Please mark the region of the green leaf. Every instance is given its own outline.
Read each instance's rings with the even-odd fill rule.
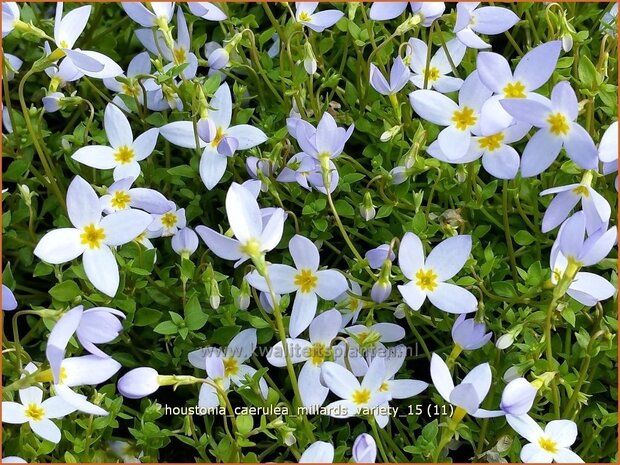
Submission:
[[[535,238],[528,232],[524,230],[520,230],[514,235],[514,239],[516,243],[522,246],[526,246],[534,242]]]
[[[73,281],[65,281],[61,283],[56,285],[50,289],[49,294],[55,299],[61,302],[69,302],[74,300],[78,296],[82,294],[82,292],[78,285]]]
[[[155,332],[159,334],[168,335],[176,334],[178,331],[178,327],[171,321],[166,321],[157,325],[153,330]]]

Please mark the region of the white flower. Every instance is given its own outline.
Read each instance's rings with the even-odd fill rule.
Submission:
[[[159,132],[158,128],[151,128],[139,136],[134,140],[131,127],[124,113],[115,104],[107,104],[104,116],[104,125],[107,137],[111,147],[97,145],[80,148],[72,155],[72,159],[91,167],[99,169],[114,169],[114,181],[129,177],[137,178],[141,172],[138,162],[148,157],[154,150]]]
[[[576,424],[572,421],[568,420],[554,420],[549,422],[546,426],[544,430],[530,417],[526,415],[515,416],[511,415],[507,415],[507,420],[511,427],[520,435],[530,442],[522,448],[520,456],[521,460],[526,463],[549,463],[553,461],[560,463],[583,463],[583,460],[576,454],[570,450],[570,446],[575,442],[578,433]]]
[[[146,229],[153,219],[148,213],[136,210],[120,211],[102,218],[102,210],[99,199],[93,188],[81,176],[76,176],[70,185],[67,194],[67,206],[69,218],[74,227],[58,229],[47,233],[38,243],[34,253],[37,257],[51,264],[58,264],[70,261],[82,255],[85,273],[95,288],[111,297],[115,296],[119,283],[119,275],[118,266],[111,248],[131,241]]]
[[[57,444],[61,438],[61,431],[51,419],[61,418],[75,411],[75,407],[65,402],[60,396],[54,396],[43,401],[43,390],[35,386],[30,387],[19,390],[19,396],[21,403],[9,401],[2,401],[2,422],[12,424],[22,424],[28,422],[33,432],[44,439]],[[26,371],[30,373],[36,372],[36,367],[31,363],[26,367]]]

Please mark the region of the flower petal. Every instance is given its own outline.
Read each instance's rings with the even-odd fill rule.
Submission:
[[[453,284],[443,283],[438,284],[436,289],[426,294],[433,305],[438,308],[449,313],[457,314],[474,312],[477,307],[477,300],[473,294],[467,290]]]
[[[133,136],[130,124],[124,113],[115,104],[107,104],[104,115],[104,123],[106,134],[111,145],[115,150],[123,146],[131,147],[133,143]]]
[[[508,82],[512,81],[512,73],[509,65],[506,59],[500,54],[492,52],[480,52],[477,57],[477,68],[480,79],[486,87],[496,93],[501,93]]]
[[[317,280],[315,291],[323,300],[334,300],[349,288],[345,277],[339,271],[333,270],[324,270],[316,272]]]
[[[403,297],[405,303],[414,310],[419,310],[422,305],[426,299],[427,295],[419,286],[412,281],[404,285],[397,285],[399,291]]]
[[[409,100],[415,112],[422,118],[428,121],[441,126],[448,126],[452,124],[452,115],[458,108],[455,102],[441,93],[435,91],[422,89],[424,90],[417,90],[409,94]]]
[[[77,229],[73,228],[62,228],[48,232],[45,236],[43,236],[34,250],[34,255],[46,262],[52,264],[58,264],[73,260],[82,254],[85,249],[85,245],[81,244],[80,234],[82,233]]]
[[[520,455],[521,460],[525,463],[551,463],[553,460],[553,455],[547,451],[541,448],[538,444],[531,443],[525,445],[522,449]]]
[[[321,376],[324,384],[337,396],[343,399],[349,399],[352,395],[354,391],[360,387],[360,384],[356,377],[349,371],[340,365],[333,362],[325,362],[322,366],[322,372]]]
[[[514,415],[507,415],[506,420],[517,433],[530,442],[537,443],[540,438],[544,433],[542,429],[528,414],[516,416]]]
[[[105,236],[104,243],[113,246],[119,246],[127,243],[133,240],[138,236],[145,231],[148,226],[152,223],[152,216],[148,213],[137,210],[123,210],[108,215],[101,220],[100,225],[105,231]]]
[[[485,152],[482,158],[482,164],[485,170],[490,174],[500,179],[514,179],[517,175],[520,164],[520,159],[515,149],[508,145],[502,145],[500,148],[492,152],[488,151]]]
[[[296,267],[299,270],[306,268],[312,271],[316,271],[318,269],[320,262],[319,252],[315,244],[307,238],[298,234],[297,234],[289,241],[289,250],[290,252]]]
[[[228,157],[217,152],[211,145],[207,145],[204,150],[200,160],[200,164],[199,169],[201,178],[207,189],[211,190],[218,184],[224,175],[227,165]]]
[[[569,132],[564,138],[564,145],[567,155],[578,165],[584,169],[592,169],[594,170],[598,168],[598,152],[594,143],[591,137],[585,129],[580,125],[576,123],[571,123]]]
[[[514,72],[515,80],[522,81],[529,92],[539,88],[548,81],[556,67],[561,50],[561,40],[554,40],[542,44],[534,48],[524,55],[516,67]]]
[[[523,177],[530,177],[538,175],[547,169],[557,157],[562,146],[562,139],[555,136],[546,129],[541,129],[533,136],[527,144],[523,152],[521,160],[521,173]]]
[[[97,249],[85,249],[83,256],[83,264],[85,272],[90,281],[96,289],[113,298],[118,289],[119,283],[119,272],[115,257],[111,250],[108,246],[103,246]]]
[[[51,442],[56,444],[60,442],[61,436],[61,431],[49,418],[44,418],[38,421],[30,421],[29,423],[31,428],[34,433],[47,440]]]
[[[69,218],[76,228],[81,228],[89,224],[97,224],[101,218],[101,207],[98,196],[89,183],[79,176],[76,176],[69,186],[66,199]]]
[[[175,122],[169,123],[159,128],[159,133],[168,141],[180,147],[195,149],[197,141],[200,148],[204,147],[207,145],[205,141],[195,136],[194,127],[192,121],[177,121]]]
[[[223,83],[215,93],[209,104],[208,118],[212,120],[218,128],[226,129],[229,127],[232,115],[232,98],[230,89],[227,83]]]
[[[23,405],[16,402],[6,401],[2,401],[2,422],[12,424],[22,424],[28,421],[28,417],[26,417],[25,412],[25,408]]]
[[[242,256],[239,241],[236,240],[223,235],[205,226],[199,225],[195,229],[198,234],[213,253],[219,257],[228,260],[239,260]]]
[[[303,366],[299,374],[298,380],[300,393],[303,405],[306,407],[323,405],[329,392],[329,389],[321,384],[321,366],[308,361]]]
[[[408,232],[403,236],[398,253],[398,264],[405,277],[412,279],[414,278],[416,272],[424,266],[424,252],[422,243],[418,236],[412,232]]]
[[[441,357],[433,352],[430,367],[431,378],[434,386],[439,393],[446,401],[450,402],[450,397],[451,393],[454,389],[454,384],[448,367]]]
[[[298,291],[295,297],[291,314],[291,318],[289,324],[289,332],[292,337],[296,337],[308,327],[316,314],[317,304],[317,298],[316,294],[312,292],[308,293],[303,293]]]
[[[342,314],[336,309],[332,309],[325,312],[316,317],[309,326],[309,337],[311,342],[314,343],[320,342],[330,347],[332,341],[337,335],[341,327],[342,321]]]
[[[472,238],[468,235],[458,235],[447,239],[438,244],[430,253],[427,258],[425,264],[425,269],[432,269],[437,275],[439,281],[445,281],[451,278],[461,270],[470,254],[472,246]]]
[[[236,183],[232,183],[226,195],[226,209],[231,229],[240,242],[244,243],[249,240],[256,240],[261,237],[262,227],[262,219],[258,204],[251,192],[241,185]],[[210,154],[207,158],[212,158]]]

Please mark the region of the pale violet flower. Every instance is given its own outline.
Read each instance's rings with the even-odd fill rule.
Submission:
[[[458,2],[456,5],[457,16],[454,31],[457,37],[462,43],[468,47],[478,49],[490,48],[491,46],[476,34],[494,35],[502,33],[508,30],[519,21],[519,17],[509,9],[492,6],[486,6],[479,8],[480,2]]]
[[[475,318],[467,319],[465,314],[460,314],[454,324],[451,331],[454,342],[464,350],[475,350],[485,345],[492,338],[492,332],[485,333],[486,328],[484,323],[476,323]]]
[[[103,79],[103,83],[107,89],[117,93],[112,102],[124,111],[129,113],[131,111],[124,103],[120,96],[123,95],[127,97],[134,98],[142,105],[144,101],[144,92],[140,83],[141,81],[140,76],[150,75],[152,67],[148,52],[141,52],[132,59],[128,66],[126,74],[121,76],[125,82],[121,82],[115,78],[109,78]]]
[[[584,128],[575,122],[578,114],[578,102],[574,91],[568,81],[562,81],[555,85],[551,94],[551,99],[545,99],[543,104],[539,99],[535,100],[527,99],[502,99],[501,104],[505,110],[518,121],[525,122],[541,129],[533,135],[527,144],[522,155],[521,164],[521,174],[525,177],[530,177],[538,175],[548,168],[556,158],[563,146],[571,160],[584,169],[596,169],[598,165],[598,152],[591,137]]]
[[[383,95],[391,95],[400,91],[407,83],[411,74],[400,56],[394,60],[390,73],[389,83],[375,65],[371,62],[370,69],[370,83],[377,92]]]
[[[375,463],[377,454],[377,446],[373,437],[366,433],[362,433],[355,439],[352,450],[353,461],[357,463]]]
[[[28,423],[33,432],[39,436],[53,443],[58,443],[61,438],[61,432],[57,425],[50,420],[54,419],[61,418],[75,411],[74,407],[66,402],[59,396],[50,397],[43,402],[43,390],[36,386],[33,386],[19,390],[19,398],[21,402],[7,401],[2,401],[2,422],[12,424],[21,424]],[[33,373],[36,369],[34,364],[30,363],[26,368],[26,372]]]
[[[570,268],[571,275],[582,266],[590,266],[599,262],[608,255],[616,241],[617,230],[615,226],[607,230],[605,226],[586,238],[586,221],[584,212],[580,211],[576,213],[562,224],[558,233],[558,237],[552,246],[550,262],[552,271],[551,282],[556,285]],[[584,305],[593,306],[598,302],[610,298],[616,292],[616,288],[604,278],[594,273],[577,271],[567,290],[567,294]]]
[[[299,118],[288,118],[287,125],[290,133],[295,137],[304,153],[319,161],[327,159],[331,160],[336,158],[344,151],[344,146],[350,137],[354,129],[353,123],[348,129],[340,128],[331,114],[325,112],[322,116],[316,129],[309,123]]]
[[[190,12],[196,16],[212,21],[221,21],[227,18],[227,15],[217,6],[213,3],[207,2],[196,2],[192,1],[187,3],[189,8]]]
[[[531,383],[524,378],[520,377],[510,381],[503,391],[501,399],[500,408],[506,415],[523,415],[528,413],[532,407],[535,398],[538,391]]]
[[[393,262],[396,257],[394,253],[391,249],[389,244],[384,244],[377,247],[366,252],[365,259],[369,261],[369,266],[373,269],[380,269],[383,265],[386,260]]]
[[[341,330],[350,323],[354,323],[356,322],[360,312],[364,305],[364,303],[360,298],[362,294],[361,286],[355,281],[350,281],[350,289],[342,293],[340,296],[336,297],[337,307],[342,312],[342,321]],[[353,295],[349,294],[349,290]]]
[[[517,175],[520,164],[520,158],[518,153],[510,144],[519,141],[526,135],[530,128],[529,124],[521,123],[516,123],[503,130],[491,135],[482,136],[479,127],[472,130],[471,142],[467,151],[461,158],[453,159],[446,155],[441,148],[440,143],[437,139],[427,147],[427,153],[438,160],[452,164],[464,164],[480,159],[483,167],[488,173],[499,179],[514,179]]]
[[[58,64],[56,64],[45,69],[45,73],[51,78],[50,86],[50,90],[55,90],[59,88],[63,88],[67,83],[75,81],[81,78],[84,74],[81,70],[77,68],[71,60],[63,60]],[[48,42],[44,42],[44,51],[46,56],[48,56],[52,53]],[[107,79],[114,79],[112,78],[105,78],[104,81]]]
[[[136,2],[122,2],[121,4],[127,15],[134,21],[144,27],[149,27],[147,28],[158,26],[158,22],[161,21],[168,25],[174,14],[175,2],[153,2],[148,4],[150,8],[148,8],[144,3]]]
[[[102,210],[99,199],[93,188],[82,177],[76,176],[70,185],[67,194],[67,206],[69,218],[74,227],[70,228],[61,228],[47,233],[39,242],[33,253],[43,261],[53,264],[61,264],[83,255],[83,264],[86,275],[95,288],[111,297],[117,293],[119,282],[119,272],[115,257],[111,248],[131,241],[144,231],[151,222],[151,214],[137,210],[119,211],[102,218]]]
[[[199,241],[197,234],[189,227],[186,227],[181,229],[173,236],[171,241],[171,245],[174,251],[178,254],[182,256],[188,257],[195,252],[198,247]]]
[[[20,20],[20,11],[18,6],[16,2],[2,2],[2,38],[6,37],[15,28],[15,24]]]
[[[484,363],[477,366],[470,371],[457,386],[455,386],[448,367],[441,357],[433,353],[430,367],[433,384],[443,399],[456,407],[463,409],[469,414],[475,417],[485,418],[500,415],[503,413],[489,411],[480,408],[480,405],[488,393],[491,386],[492,377],[490,367],[488,363]]]
[[[317,441],[308,446],[308,447],[301,456],[298,463],[332,463],[334,458],[334,448],[332,444],[322,441]]]
[[[2,458],[1,463],[5,463],[9,464],[14,463],[27,463],[27,461],[17,456],[8,456]]]
[[[16,309],[18,304],[15,298],[13,293],[9,287],[3,284],[2,287],[2,311],[11,311]]]
[[[279,182],[289,183],[290,182],[296,182],[305,189],[311,191],[313,187],[320,192],[325,194],[327,191],[325,188],[322,175],[320,161],[304,152],[300,152],[291,157],[276,179]],[[329,161],[329,193],[333,192],[337,187],[339,180],[339,175],[335,165],[330,159]]]
[[[429,27],[433,21],[442,15],[445,10],[445,4],[442,2],[374,2],[370,8],[369,17],[374,20],[388,20],[393,19],[405,12],[409,4],[411,12],[421,17],[422,23],[425,27]]]
[[[333,402],[325,407],[328,415],[337,418],[346,418],[355,416],[363,409],[372,409],[381,405],[390,399],[390,394],[380,391],[386,376],[385,360],[377,356],[370,365],[361,383],[352,373],[342,366],[333,362],[325,362],[322,367],[322,377],[323,383],[333,393],[343,400]]]
[[[107,214],[132,208],[143,210],[149,213],[160,214],[164,213],[170,209],[169,202],[162,194],[155,190],[146,188],[133,188],[131,187],[135,179],[132,176],[118,180],[108,187],[106,194],[102,196],[100,200],[103,211]]]
[[[303,339],[291,338],[286,339],[289,354],[292,363],[304,363],[298,378],[299,388],[302,402],[304,406],[309,407],[323,404],[329,392],[328,388],[321,384],[321,366],[332,358],[332,343],[340,330],[342,318],[338,310],[332,309],[317,316],[309,326],[309,341]],[[281,341],[270,349],[267,359],[270,364],[277,367],[286,367],[286,360],[283,345]]]
[[[496,133],[507,128],[514,122],[512,116],[505,111],[501,105],[500,100],[506,98],[527,98],[535,100],[541,96],[532,92],[542,86],[548,81],[556,67],[561,49],[561,42],[557,40],[544,43],[532,49],[521,58],[513,73],[506,58],[495,52],[480,52],[477,57],[477,71],[482,83],[496,94],[485,102],[482,108],[480,126],[485,135]]]
[[[99,169],[114,169],[113,176],[115,181],[128,177],[137,178],[142,171],[138,162],[148,157],[153,151],[156,144],[159,132],[157,128],[150,129],[134,139],[131,127],[124,113],[115,104],[107,104],[104,116],[104,125],[107,137],[111,147],[98,145],[82,147],[72,155],[72,159],[91,167]]]
[[[583,463],[583,460],[576,454],[570,450],[570,446],[575,442],[578,432],[576,424],[572,421],[568,420],[554,420],[549,422],[546,426],[544,430],[528,415],[513,416],[509,415],[506,420],[515,431],[529,442],[521,450],[520,458],[525,463],[550,463],[554,461],[558,463]]]
[[[289,330],[291,336],[296,337],[306,329],[315,316],[318,302],[318,296],[326,300],[333,300],[343,293],[348,287],[346,279],[341,273],[335,270],[319,270],[320,262],[319,251],[312,241],[300,235],[296,235],[289,241],[289,248],[295,267],[281,264],[273,264],[268,266],[268,272],[275,293],[280,294],[296,293],[292,309]],[[268,292],[269,288],[265,279],[257,271],[253,271],[246,278],[252,286],[264,292]]]
[[[185,64],[187,65],[180,74],[183,79],[191,79],[195,77],[198,65],[198,60],[195,54],[191,50],[191,39],[183,11],[179,8],[177,11],[177,40],[173,42],[172,49],[168,46],[161,31],[157,31],[154,33],[152,29],[140,29],[135,31],[136,36],[148,51],[157,56],[162,55],[165,60],[170,63],[163,68],[166,70],[172,65],[176,66]]]
[[[178,230],[186,227],[185,208],[178,209],[175,203],[171,201],[168,201],[168,207],[163,214],[152,214],[152,220],[153,220],[147,229],[151,237],[165,237],[174,236]]]
[[[491,91],[484,86],[478,77],[478,73],[474,71],[466,79],[461,86],[458,96],[458,104],[446,96],[436,91],[423,89],[415,91],[409,94],[409,99],[414,110],[420,117],[433,123],[445,127],[439,134],[438,142],[442,152],[450,159],[456,160],[465,155],[470,147],[472,133],[479,127],[480,110],[485,102],[491,95]]]
[[[90,5],[76,8],[72,10],[63,17],[63,2],[56,3],[56,13],[54,23],[54,40],[57,46],[66,56],[65,60],[70,60],[84,75],[95,78],[103,79],[117,76],[122,74],[122,68],[110,58],[98,52],[78,49],[73,48],[80,35],[86,27],[92,7]]]
[[[384,379],[379,389],[380,392],[388,394],[391,399],[404,399],[412,397],[419,394],[428,387],[428,383],[413,379],[393,379],[402,366],[405,361],[407,353],[407,349],[404,345],[400,345],[390,350],[384,359],[385,365],[385,370]],[[379,426],[383,428],[388,424],[390,417],[387,413],[388,401],[379,406],[385,408],[378,411],[374,416]]]
[[[393,323],[381,322],[370,326],[360,325],[356,325],[344,328],[344,332],[349,335],[346,340],[338,344],[335,349],[335,362],[343,366],[350,366],[352,373],[356,376],[363,376],[367,373],[370,362],[378,356],[392,353],[398,350],[394,348],[387,349],[384,344],[400,341],[405,337],[405,330],[400,326]]]
[[[222,382],[227,386],[231,382],[238,386],[245,384],[246,376],[253,377],[257,370],[244,363],[253,355],[257,345],[256,329],[245,329],[235,336],[224,350],[213,347],[206,347],[190,352],[188,356],[190,363],[195,367],[207,371],[209,378],[216,382]],[[199,406],[206,407],[215,407],[219,405],[219,399],[215,387],[208,384],[202,384],[199,396]],[[266,400],[268,393],[268,386],[262,377],[259,382],[262,397]]]
[[[228,157],[233,155],[236,150],[244,150],[260,144],[266,141],[267,137],[263,131],[248,124],[230,126],[232,115],[232,97],[228,84],[224,83],[219,88],[210,102],[207,120],[202,120],[197,123],[198,145],[204,149],[200,163],[200,175],[206,187],[210,190],[220,181],[226,170]],[[190,121],[178,121],[166,125],[160,128],[161,135],[174,144],[183,147],[196,149],[196,138],[194,134],[194,124]]]
[[[232,182],[226,197],[226,210],[230,225],[236,239],[228,237],[202,225],[195,227],[196,231],[214,254],[224,259],[236,261],[235,267],[249,259],[275,248],[282,238],[284,222],[287,214],[281,209],[274,209],[264,225],[263,216],[253,193],[243,186]]]
[[[295,16],[296,21],[316,32],[322,32],[326,29],[334,25],[344,14],[343,12],[336,10],[327,10],[319,12],[315,12],[320,2],[296,2],[295,7],[296,11]]]
[[[547,189],[541,192],[540,195],[556,194],[555,198],[550,203],[545,212],[542,223],[542,232],[545,233],[554,229],[562,223],[566,219],[573,208],[580,202],[586,219],[586,229],[590,235],[608,223],[611,216],[611,207],[605,198],[594,190],[588,183],[579,183]]]
[[[465,235],[454,236],[443,241],[434,248],[425,260],[422,242],[417,235],[410,232],[405,234],[400,244],[398,261],[402,272],[411,281],[404,285],[399,285],[398,288],[407,304],[414,310],[419,310],[427,297],[434,306],[444,311],[457,314],[474,312],[477,307],[477,301],[474,295],[459,286],[445,282],[456,274],[464,265],[470,253],[472,241],[471,236]]]
[[[455,67],[459,66],[465,54],[466,48],[458,39],[452,39],[446,43],[446,48],[440,47],[431,58],[427,69],[426,63],[429,51],[426,42],[416,38],[410,38],[407,44],[405,62],[407,62],[413,73],[410,80],[414,85],[420,89],[433,89],[441,93],[445,93],[459,90],[463,83],[462,79],[447,75],[453,72],[448,56],[449,55]],[[426,79],[427,86],[423,87]]]

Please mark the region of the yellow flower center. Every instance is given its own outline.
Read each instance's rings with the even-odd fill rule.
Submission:
[[[36,421],[40,421],[44,419],[45,415],[45,410],[38,404],[31,403],[26,407],[25,411],[25,415],[29,420]]]
[[[187,53],[185,49],[183,48],[175,48],[173,51],[174,59],[177,64],[181,64],[186,62],[187,57]]]
[[[329,347],[322,343],[318,342],[313,344],[310,348],[310,355],[309,357],[311,362],[316,366],[320,365],[326,358],[330,356],[331,352]]]
[[[380,392],[388,392],[389,390],[389,385],[387,381],[384,381],[381,385],[379,389]]]
[[[236,359],[232,357],[228,357],[230,358],[226,358],[223,360],[224,368],[224,375],[227,377],[233,376],[238,373],[239,369],[239,365]]]
[[[251,257],[258,256],[260,253],[260,242],[254,239],[251,239],[248,241],[240,247],[240,252],[247,255]]]
[[[123,145],[114,153],[114,157],[115,161],[121,164],[127,164],[133,161],[135,154],[133,149],[124,145]]]
[[[167,212],[161,216],[161,222],[164,227],[169,228],[173,227],[177,222],[177,218],[176,214],[171,212]]]
[[[563,275],[563,271],[559,268],[555,268],[552,273],[553,273],[553,280],[551,280],[556,282],[556,283],[561,279]]]
[[[363,405],[368,403],[371,397],[371,393],[370,390],[366,389],[361,389],[354,391],[352,397],[352,402],[355,404],[359,405]]]
[[[217,127],[216,134],[211,143],[213,147],[217,147],[224,137],[225,135],[224,131],[221,127]]]
[[[498,133],[485,137],[481,137],[478,142],[481,149],[484,149],[488,151],[494,151],[500,148],[504,139],[504,135],[502,131]]]
[[[81,241],[81,244],[87,245],[91,249],[97,249],[100,247],[103,240],[106,236],[103,228],[100,228],[93,224],[88,224],[90,225],[85,226],[82,233],[80,237]]]
[[[431,83],[437,80],[440,76],[440,72],[438,68],[434,67],[429,67],[431,68],[426,69],[424,75],[428,83]]]
[[[62,40],[60,43],[60,48],[69,48],[69,45],[67,41],[66,40]]]
[[[294,284],[298,287],[300,292],[304,293],[308,293],[312,291],[316,286],[318,278],[310,269],[302,269],[294,278]]]
[[[505,86],[503,90],[505,98],[526,98],[525,91],[525,86],[519,80],[513,83],[509,83]]]
[[[356,312],[358,308],[359,300],[359,299],[351,297],[349,299],[348,306],[348,310],[352,313]]]
[[[130,85],[125,83],[123,84],[122,85],[122,93],[129,96],[133,97],[137,97],[140,93],[140,88],[138,84],[134,84]]]
[[[544,450],[552,454],[556,453],[558,449],[557,443],[554,441],[550,439],[545,437],[541,437],[539,440],[539,446]]]
[[[140,234],[134,239],[137,242],[142,242],[145,238],[146,240],[146,232],[144,232]]]
[[[416,284],[423,290],[432,292],[437,286],[437,275],[430,269],[428,270],[420,269],[415,276],[417,280]]]
[[[588,198],[590,194],[588,189],[586,186],[582,186],[582,185],[573,189],[573,192],[578,195],[580,195],[586,198]]]
[[[311,17],[310,14],[304,11],[299,14],[299,21],[309,22],[311,21]]]
[[[474,114],[474,110],[471,108],[466,106],[459,110],[455,111],[453,114],[452,119],[457,129],[463,131],[472,126],[476,124],[477,118]]]
[[[547,119],[548,125],[549,123],[549,128],[551,133],[557,136],[562,135],[566,135],[569,131],[569,126],[566,118],[563,114],[558,112],[550,115]]]
[[[61,384],[65,382],[67,378],[67,372],[65,367],[61,367],[59,376],[59,380]]]
[[[116,191],[112,197],[110,201],[112,207],[117,210],[123,210],[127,208],[131,199],[130,195],[124,191]]]
[[[361,332],[355,335],[355,338],[359,344],[368,347],[374,345],[381,340],[381,334],[372,330]]]

